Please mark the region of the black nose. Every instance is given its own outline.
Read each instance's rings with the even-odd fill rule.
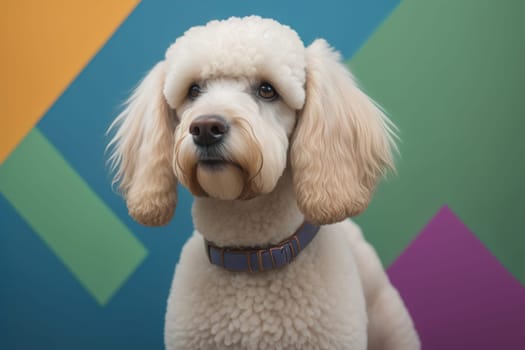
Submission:
[[[205,115],[197,118],[192,122],[189,128],[189,131],[192,135],[195,144],[202,146],[209,146],[217,143],[222,140],[224,136],[228,131],[228,125],[226,121],[223,117],[214,115]]]

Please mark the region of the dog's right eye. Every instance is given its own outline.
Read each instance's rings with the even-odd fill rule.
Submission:
[[[188,97],[191,99],[195,99],[200,95],[201,91],[200,85],[194,84],[192,85],[191,85],[188,91]]]
[[[272,101],[277,98],[278,95],[276,91],[273,86],[268,83],[264,82],[257,88],[257,92],[258,96],[265,100],[270,101]]]

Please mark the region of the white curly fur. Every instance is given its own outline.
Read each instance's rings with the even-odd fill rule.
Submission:
[[[377,105],[360,90],[336,54],[324,40],[317,40],[306,48],[293,30],[272,20],[253,16],[212,22],[189,30],[167,50],[166,57],[144,79],[112,126],[117,131],[110,144],[113,167],[132,216],[145,225],[162,225],[170,220],[176,205],[177,179],[194,194],[193,216],[196,232],[183,248],[169,297],[165,326],[165,342],[168,349],[420,349],[419,341],[408,312],[397,292],[391,285],[374,250],[364,239],[358,227],[346,218],[365,210],[376,184],[385,172],[392,168],[393,126]],[[317,236],[292,263],[280,269],[259,273],[233,273],[210,264],[203,247],[204,238],[220,246],[264,246],[277,243],[291,235],[305,219],[323,225]],[[212,168],[201,162],[202,151],[195,143],[188,129],[196,119],[208,115],[220,115],[230,128],[220,144],[221,166]],[[256,91],[262,82],[272,83],[280,97],[272,101],[261,99]],[[201,92],[196,98],[189,98],[188,91],[192,84],[199,84]]]

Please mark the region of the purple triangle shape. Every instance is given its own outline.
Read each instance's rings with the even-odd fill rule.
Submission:
[[[480,350],[491,349],[520,350],[525,349],[525,288],[500,263],[448,207],[444,206],[440,210],[397,260],[388,268],[388,274],[393,284],[397,287],[413,318],[425,350],[460,350],[473,349]]]

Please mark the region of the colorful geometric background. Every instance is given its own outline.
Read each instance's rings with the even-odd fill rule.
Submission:
[[[306,44],[322,36],[341,52],[367,92],[381,103],[402,133],[397,173],[384,181],[367,211],[356,219],[379,253],[391,277],[403,295],[421,333],[425,349],[516,349],[524,347],[525,303],[525,115],[525,80],[524,1],[499,1],[356,1],[163,1],[113,0],[109,1],[11,0],[0,3],[0,37],[2,48],[0,79],[0,347],[7,349],[162,349],[163,318],[168,290],[182,244],[193,230],[190,216],[191,196],[182,188],[175,218],[166,228],[145,228],[132,221],[121,198],[112,191],[105,161],[106,130],[135,84],[163,55],[166,48],[189,27],[214,19],[253,14],[274,18],[295,28]]]

